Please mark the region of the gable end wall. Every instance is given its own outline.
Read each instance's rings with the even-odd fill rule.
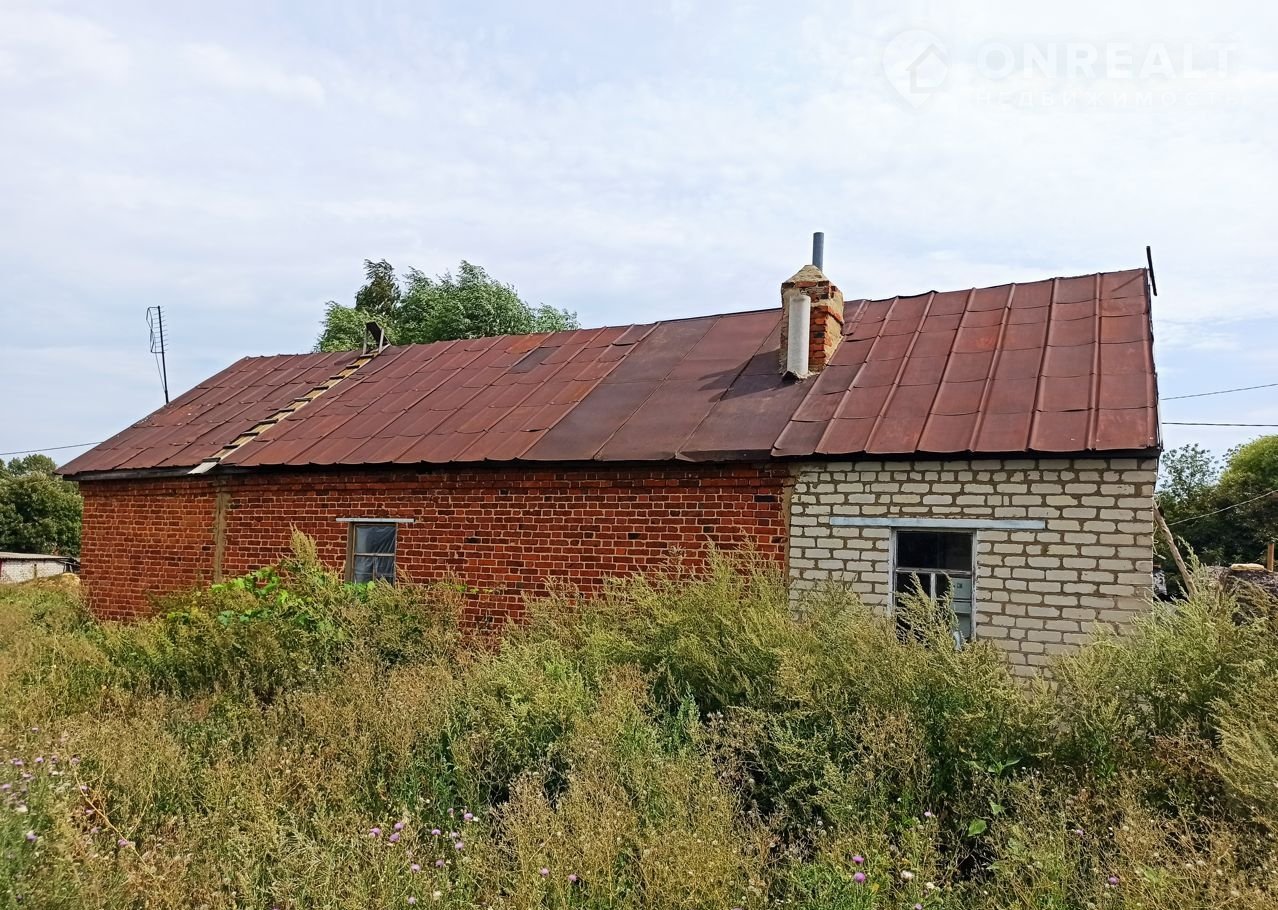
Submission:
[[[1040,519],[1046,523],[1043,530],[976,530],[975,636],[1003,647],[1014,665],[1025,673],[1085,641],[1096,623],[1121,626],[1146,609],[1152,581],[1153,503],[1157,459],[1091,458],[1086,459],[807,463],[798,468],[791,502],[789,564],[796,593],[834,580],[851,588],[868,604],[886,610],[890,605],[891,528],[832,526],[832,516],[988,519]]]

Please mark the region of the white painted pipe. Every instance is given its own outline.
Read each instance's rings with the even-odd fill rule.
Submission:
[[[793,291],[788,297],[787,360],[787,372],[799,378],[806,378],[809,373],[810,315],[811,298],[807,295]]]

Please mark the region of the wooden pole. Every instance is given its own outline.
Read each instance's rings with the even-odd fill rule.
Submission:
[[[1267,543],[1265,560],[1266,570],[1271,573],[1274,573],[1275,553],[1275,543],[1271,541]]]
[[[1188,594],[1192,597],[1197,597],[1197,592],[1195,583],[1184,562],[1174,537],[1159,508],[1155,505],[1154,515],[1157,526],[1168,542],[1173,559],[1181,576]]]

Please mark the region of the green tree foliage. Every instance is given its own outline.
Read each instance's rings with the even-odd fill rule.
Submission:
[[[1278,488],[1278,436],[1265,436],[1231,450],[1222,461],[1200,446],[1188,445],[1163,454],[1157,500],[1174,533],[1185,541],[1204,562],[1215,564],[1256,561],[1269,541],[1278,538],[1278,497],[1269,494]]]
[[[549,306],[532,306],[521,299],[513,287],[491,278],[483,268],[463,260],[455,274],[448,272],[433,278],[413,268],[399,278],[390,262],[365,260],[366,283],[356,292],[354,305],[349,307],[331,300],[327,305],[323,329],[316,348],[322,351],[354,350],[363,344],[365,322],[376,321],[385,329],[390,340],[397,344],[426,343],[443,340],[566,330],[579,327],[576,314]]]
[[[56,463],[45,455],[30,455],[23,458],[0,463],[0,550],[23,552],[78,555],[80,546],[82,500],[76,485],[56,476]]]

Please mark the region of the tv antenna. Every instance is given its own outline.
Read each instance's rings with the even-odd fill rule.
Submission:
[[[155,355],[157,366],[161,381],[166,405],[170,403],[167,376],[166,351],[166,338],[163,321],[161,306],[154,306],[147,309],[146,318],[150,333],[150,352]]]

